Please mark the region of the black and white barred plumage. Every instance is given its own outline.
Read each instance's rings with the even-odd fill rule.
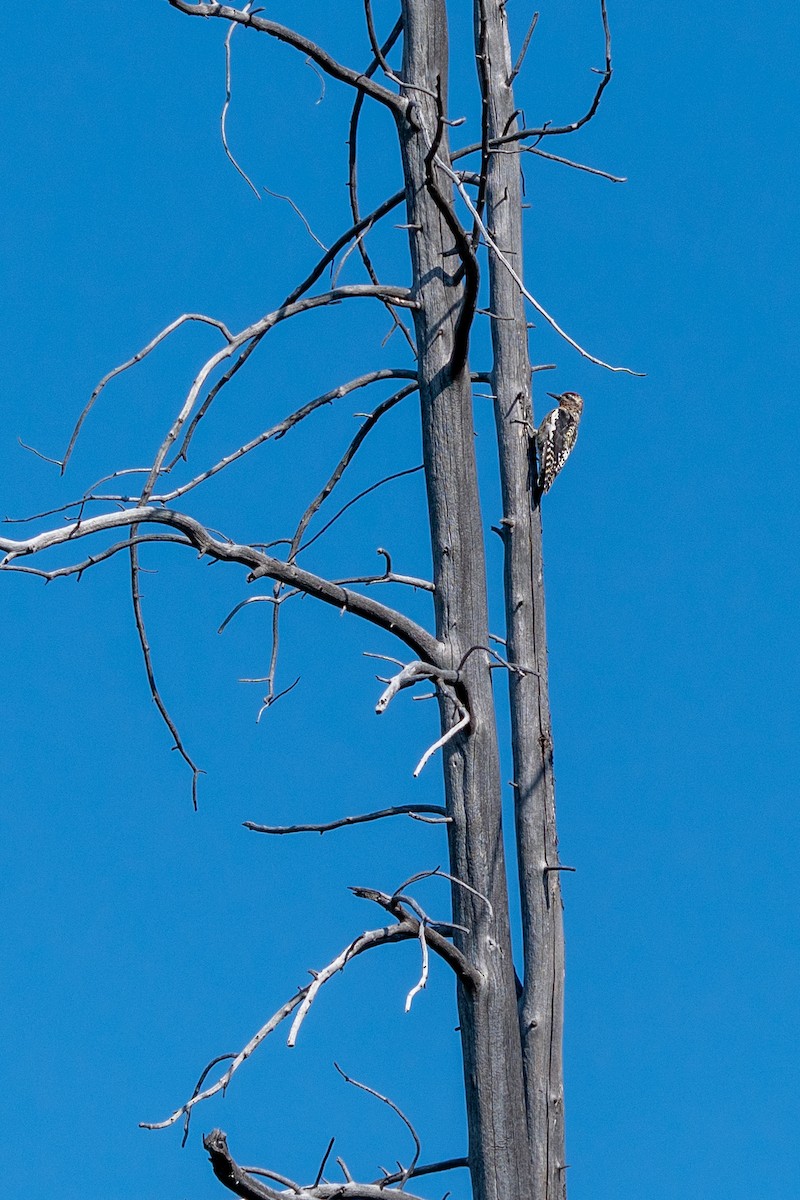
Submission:
[[[566,392],[560,395],[548,393],[559,405],[546,415],[540,423],[535,436],[535,444],[538,457],[538,470],[536,474],[536,492],[539,497],[548,491],[566,461],[576,442],[583,408],[583,398],[575,392]]]

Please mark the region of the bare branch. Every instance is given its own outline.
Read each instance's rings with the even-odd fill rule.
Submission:
[[[423,470],[423,464],[394,473],[380,479],[354,496],[336,512],[320,530],[299,547],[298,553],[305,550],[325,534],[330,527],[344,515],[351,507],[374,491],[388,483],[407,476],[418,473]]]
[[[322,1179],[325,1166],[335,1142],[335,1137],[331,1137],[320,1164],[313,1186],[316,1187]]]
[[[419,926],[419,938],[421,949],[422,961],[420,978],[407,995],[405,1005],[405,1012],[408,1013],[417,994],[426,988],[429,972],[429,959],[428,948],[426,938],[426,922],[420,917]]]
[[[470,724],[470,716],[467,710],[461,707],[461,715],[458,721],[429,747],[418,763],[413,772],[414,778],[418,777],[426,764],[436,751],[440,749]]]
[[[322,71],[341,82],[345,83],[382,104],[399,116],[405,111],[406,103],[399,96],[369,79],[364,74],[337,62],[334,58],[308,38],[285,26],[247,11],[216,3],[189,3],[185,0],[168,0],[171,6],[186,15],[219,18],[241,24],[266,34],[297,49],[310,58]]]
[[[451,200],[440,190],[433,164],[443,166],[438,150],[445,128],[441,80],[437,77],[437,126],[425,158],[426,186],[454,239],[460,259],[465,281],[463,298],[453,334],[453,344],[450,367],[452,378],[458,376],[468,362],[469,336],[477,302],[479,282],[479,270],[473,246],[457,218]],[[454,177],[453,173],[448,167],[447,174]]]
[[[163,341],[182,325],[189,322],[198,322],[208,324],[218,329],[229,344],[234,340],[234,336],[223,322],[202,314],[188,313],[180,316],[159,332],[146,346],[127,361],[108,372],[98,383],[81,413],[75,426],[60,466],[63,474],[71,456],[82,426],[102,391],[111,380],[143,360]]]
[[[594,356],[584,349],[562,329],[554,319],[529,292],[518,274],[487,229],[466,190],[455,172],[440,159],[439,163],[452,179],[469,209],[480,226],[482,234],[486,242],[514,280],[524,296],[556,332],[583,357],[595,364],[612,372],[622,372],[638,377],[644,377],[644,374],[622,366],[613,366]]]
[[[141,500],[144,504],[151,496],[157,479],[166,458],[192,412],[200,392],[213,371],[226,360],[248,343],[257,341],[278,324],[298,314],[352,298],[380,298],[388,295],[398,304],[413,307],[416,302],[413,298],[410,289],[389,286],[351,285],[284,305],[255,322],[233,337],[228,344],[206,361],[194,381],[180,411],[158,450],[148,479],[142,491]]]
[[[417,921],[407,912],[394,925],[364,932],[346,947],[311,983],[300,989],[274,1013],[233,1059],[224,1074],[206,1089],[195,1094],[162,1122],[141,1123],[140,1127],[150,1129],[160,1129],[169,1127],[192,1110],[196,1105],[210,1097],[226,1090],[236,1072],[266,1038],[296,1009],[301,1008],[303,1018],[319,989],[321,976],[329,977],[344,968],[347,963],[362,953],[375,947],[417,937]],[[293,1046],[299,1022],[296,1017],[288,1043]]]
[[[328,248],[314,232],[310,225],[309,221],[296,203],[290,196],[274,191],[263,185],[263,191],[272,197],[283,200],[288,203],[304,225],[309,235],[322,251],[327,253]]]
[[[289,1190],[298,1194],[302,1192],[301,1186],[293,1180],[272,1170],[266,1168],[251,1166],[241,1167],[245,1174],[252,1176],[262,1176],[266,1178],[274,1180],[281,1184]]]
[[[405,197],[404,189],[392,195],[369,214],[355,220],[354,224],[339,237],[314,267],[308,277],[295,288],[284,301],[284,306],[293,303],[308,291],[333,261],[342,248],[381,218],[400,205]],[[377,277],[371,280],[378,287]]]
[[[221,561],[236,562],[250,569],[249,581],[267,576],[341,609],[362,617],[396,635],[422,657],[437,663],[441,648],[435,637],[405,615],[367,596],[361,595],[301,568],[273,557],[253,547],[217,539],[197,520],[174,510],[158,507],[139,506],[125,511],[104,514],[18,541],[0,537],[0,550],[6,555],[0,562],[0,571],[17,558],[27,556],[84,537],[114,529],[144,523],[164,524],[179,530],[199,553]]]
[[[415,1151],[409,1168],[403,1170],[400,1182],[401,1189],[403,1188],[418,1162],[421,1151],[421,1144],[415,1128],[399,1107],[390,1099],[368,1086],[348,1076],[335,1061],[334,1066],[337,1071],[347,1083],[368,1093],[392,1109],[403,1122],[411,1134],[415,1147]]]
[[[611,54],[611,34],[608,20],[606,0],[601,0],[601,14],[605,43],[605,68],[592,101],[586,113],[576,121],[564,126],[547,126],[542,131],[541,136],[557,136],[574,132],[586,124],[593,118],[597,111],[604,91],[610,82],[613,72]]]
[[[444,871],[439,866],[435,868],[419,872],[408,878],[393,894],[395,898],[409,900],[401,894],[411,885],[424,879],[436,877],[444,878],[474,895],[484,902],[490,915],[493,916],[493,906],[487,897],[464,881],[455,876]]]
[[[147,543],[169,543],[187,546],[191,546],[190,542],[178,535],[163,534],[159,535],[140,535],[117,543],[96,554],[89,556],[81,562],[57,569],[46,570],[25,566],[19,566],[12,563],[1,568],[7,571],[28,574],[43,578],[47,583],[59,578],[75,575],[79,580],[86,570],[112,557],[123,550]]]
[[[537,10],[534,14],[523,42],[519,55],[507,81],[507,86],[511,87],[519,72],[523,64],[529,45],[540,15]]]
[[[217,1128],[204,1137],[203,1144],[208,1153],[215,1176],[228,1189],[244,1200],[286,1200],[286,1193],[279,1192],[257,1181],[252,1172],[238,1165],[230,1154],[225,1133]],[[303,1200],[386,1200],[385,1183],[367,1184],[354,1181],[342,1160],[338,1159],[346,1178],[344,1183],[327,1184],[319,1182],[291,1193]],[[400,1189],[393,1189],[391,1194],[398,1200],[419,1200],[416,1196]],[[262,1172],[266,1175],[274,1177],[273,1172]]]
[[[465,986],[470,989],[478,989],[483,981],[481,975],[472,965],[463,953],[450,943],[437,926],[444,928],[443,922],[431,922],[426,931],[426,935],[429,947],[446,962]],[[355,896],[374,902],[399,920],[410,922],[414,929],[414,937],[418,936],[418,920],[403,907],[402,901],[410,899],[396,894],[390,895],[372,888],[354,886],[349,888]],[[451,930],[459,928],[450,924],[446,926]]]
[[[416,372],[410,369],[396,368],[384,368],[365,374],[335,388],[310,401],[294,412],[186,483],[171,491],[154,495],[153,500],[162,503],[170,503],[207,480],[269,440],[282,438],[287,432],[319,408],[373,383],[389,379],[416,379]],[[202,405],[188,429],[177,458],[183,457],[190,438],[204,410]]]
[[[63,464],[62,460],[56,459],[46,455],[23,441],[20,436],[17,439],[19,446],[33,455],[43,461],[61,467],[63,472]]]
[[[419,804],[417,805],[398,805],[367,813],[344,817],[327,823],[280,826],[263,825],[248,821],[243,823],[244,827],[255,832],[273,835],[280,835],[311,832],[322,834],[337,829],[374,821],[388,817],[404,815],[414,817],[422,813],[434,814],[449,821],[443,806],[431,804]]]
[[[237,161],[230,150],[227,138],[226,124],[227,116],[231,100],[231,39],[237,25],[232,24],[226,35],[224,44],[225,52],[225,99],[220,118],[221,138],[226,155],[236,170],[248,185],[259,201],[261,201],[261,196],[259,191]],[[252,0],[241,11],[248,12],[252,6]]]
[[[535,146],[525,146],[519,148],[518,153],[530,153],[546,159],[608,180],[617,183],[627,182],[627,177],[619,177],[609,173],[542,150]]]
[[[345,451],[327,482],[306,509],[301,518],[292,539],[291,547],[287,557],[291,561],[296,557],[300,549],[303,536],[311,520],[339,481],[367,436],[379,421],[381,417],[418,388],[418,382],[414,382],[402,388],[381,402],[362,424]]]
[[[358,576],[337,579],[335,582],[341,585],[349,585],[358,584],[366,586],[384,583],[392,583],[407,586],[432,593],[435,591],[435,585],[430,581],[416,577],[401,575],[389,570],[380,575]],[[378,551],[378,553],[385,553],[385,551]]]
[[[187,750],[176,725],[168,710],[159,690],[155,676],[151,651],[145,626],[139,586],[139,576],[140,572],[138,556],[137,538],[135,532],[129,552],[131,594],[136,628],[142,652],[149,689],[159,712],[174,741],[174,747],[192,772],[192,802],[194,810],[197,811],[197,788],[199,776],[204,773],[197,765]]]
[[[402,18],[398,20],[388,39],[385,46],[381,47],[378,41],[374,25],[371,0],[364,0],[365,17],[367,25],[368,34],[375,61],[380,67],[384,74],[394,82],[401,83],[388,65],[385,55],[390,50],[402,28]],[[368,68],[368,74],[375,73],[371,63],[372,69]]]
[[[192,1096],[196,1096],[200,1091],[205,1080],[212,1069],[221,1062],[233,1059],[235,1055],[231,1053],[216,1056],[210,1061],[203,1070],[200,1075],[193,1091]],[[183,1135],[181,1143],[182,1148],[185,1146],[188,1139],[191,1117],[191,1110],[185,1115]]]
[[[489,146],[493,149],[531,137],[542,138],[548,136],[559,136],[573,133],[589,122],[597,112],[602,95],[611,79],[613,72],[611,56],[611,37],[606,5],[606,0],[601,0],[601,12],[605,41],[605,69],[600,72],[601,78],[594,96],[587,112],[579,119],[567,125],[555,126],[549,123],[537,128],[525,128],[512,131],[490,140]],[[475,143],[451,153],[450,161],[454,162],[481,149],[481,143]]]
[[[349,157],[348,176],[348,188],[351,211],[356,225],[361,223],[358,196],[357,146],[359,122],[365,96],[361,92],[355,99],[351,115],[348,136]],[[370,35],[375,52],[375,56],[365,72],[368,77],[372,77],[379,67],[386,63],[385,55],[391,50],[402,30],[404,19],[400,16],[382,47],[377,47],[373,29]],[[370,279],[373,283],[378,284],[378,277],[366,247],[360,237],[356,244],[361,258]],[[391,305],[387,303],[386,307],[392,316],[393,328],[399,328],[403,334],[413,353],[416,353],[412,336]],[[371,20],[371,11],[369,0],[365,0],[368,25]]]
[[[225,1133],[217,1128],[203,1137],[203,1144],[208,1153],[214,1174],[226,1187],[244,1200],[279,1200],[281,1193],[260,1183],[248,1175],[246,1171],[235,1163],[229,1152]]]
[[[379,699],[375,707],[376,715],[383,715],[391,701],[399,691],[412,686],[421,681],[434,679],[438,682],[452,684],[458,681],[459,676],[457,671],[440,668],[432,664],[417,660],[405,665],[400,672],[393,677]]]
[[[415,1178],[460,1168],[469,1168],[469,1160],[465,1157],[460,1157],[415,1167],[410,1177]],[[400,1181],[402,1177],[402,1171],[394,1174],[383,1177],[375,1182],[385,1188]]]

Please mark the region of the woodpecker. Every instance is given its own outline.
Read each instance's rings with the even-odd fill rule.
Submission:
[[[566,461],[576,442],[583,408],[583,398],[575,392],[566,392],[561,395],[548,393],[559,405],[544,417],[534,435],[534,443],[538,456],[538,474],[536,468],[535,454],[532,455],[534,471],[536,475],[536,487],[535,492],[537,499],[547,492]]]

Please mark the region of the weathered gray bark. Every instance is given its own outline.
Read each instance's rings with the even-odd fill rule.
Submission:
[[[493,384],[503,508],[505,612],[508,659],[530,669],[524,674],[509,673],[509,681],[517,846],[522,916],[524,977],[520,1013],[528,1126],[533,1160],[534,1194],[538,1200],[554,1200],[566,1193],[565,1169],[562,1046],[564,959],[562,908],[556,832],[540,513],[531,507],[529,432],[533,422],[526,316],[522,294],[503,264],[490,254],[489,269],[490,310],[498,319],[492,319]],[[508,83],[512,67],[504,5],[495,0],[475,0],[476,52],[488,110],[487,131],[489,140],[517,129],[513,92]],[[486,193],[487,228],[518,274],[522,275],[522,200],[519,156],[509,153],[490,156]]]
[[[246,8],[168,0],[172,6],[189,15],[241,24],[295,46],[359,95],[351,124],[351,197],[353,224],[279,308],[235,335],[203,315],[183,317],[119,370],[126,370],[185,319],[207,321],[223,331],[227,344],[206,362],[160,448],[141,498],[22,541],[0,538],[0,550],[11,559],[123,527],[136,534],[126,545],[132,552],[151,526],[169,526],[177,541],[217,561],[246,565],[252,580],[266,578],[358,615],[403,640],[421,660],[403,668],[396,680],[415,667],[438,682],[443,735],[466,713],[469,724],[442,748],[457,953],[441,934],[428,931],[429,944],[457,971],[473,1200],[565,1200],[562,1056],[563,932],[555,811],[539,509],[531,506],[530,434],[533,421],[526,313],[522,293],[509,268],[522,278],[522,196],[505,0],[473,0],[477,65],[482,97],[482,145],[477,204],[489,233],[488,275],[496,423],[503,512],[504,584],[516,837],[521,895],[523,984],[517,996],[501,820],[502,796],[489,651],[484,533],[475,457],[468,332],[477,297],[477,265],[471,240],[456,217],[447,127],[448,0],[402,0],[403,62],[401,96],[384,57],[400,32],[399,23],[380,51],[368,4],[366,10],[375,59],[363,74],[340,64],[306,38]],[[164,463],[215,369],[238,356],[207,399],[233,376],[272,325],[308,309],[368,295],[392,307],[413,305],[424,461],[433,562],[436,636],[396,609],[300,567],[296,560],[299,531],[286,560],[220,537],[152,493]],[[364,219],[358,215],[355,146],[358,111],[366,95],[396,119],[402,157],[412,268],[412,288],[381,286],[362,246],[372,283],[305,295],[341,249],[399,202],[399,192]],[[206,1141],[219,1179],[239,1195],[266,1196],[270,1190],[230,1159],[224,1134],[216,1130]],[[172,1124],[200,1101],[218,1093],[266,1033],[261,1030],[222,1077],[152,1129]],[[198,776],[154,684],[138,601],[138,566],[134,557],[132,577],[139,631],[152,692],[183,756]],[[374,1199],[378,1185],[328,1185],[319,1179],[307,1192],[325,1200],[335,1192]],[[328,829],[409,809],[402,806],[321,826],[255,827],[275,834]],[[554,132],[572,132],[591,118],[610,76],[610,40],[603,3],[607,66],[587,116]],[[422,932],[412,923],[361,935],[371,946]],[[397,917],[395,897],[370,896]],[[392,89],[372,79],[382,63]],[[282,1020],[299,1002],[299,995],[275,1015]],[[326,399],[322,396],[290,417],[293,421]],[[373,374],[408,379],[412,369]],[[342,961],[364,948],[356,938]],[[301,532],[316,509],[312,506],[301,521]],[[491,153],[491,142],[503,142],[502,153]],[[446,1162],[423,1170],[450,1169]]]
[[[414,281],[421,303],[414,315],[418,348],[423,440],[433,553],[437,631],[453,669],[462,663],[463,697],[471,717],[468,730],[445,746],[444,767],[452,872],[492,904],[460,887],[453,888],[454,920],[469,929],[458,944],[482,975],[484,984],[471,992],[458,987],[469,1132],[469,1156],[475,1200],[533,1200],[534,1194],[526,1125],[522,1059],[511,946],[507,886],[501,828],[501,792],[491,678],[486,653],[468,653],[489,643],[483,534],[475,461],[471,387],[467,368],[452,377],[451,362],[463,290],[448,273],[459,265],[453,234],[427,183],[431,147],[440,136],[439,153],[447,161],[447,131],[440,124],[436,96],[440,90],[446,111],[447,77],[447,18],[444,0],[404,0],[404,57],[402,73],[413,108],[410,121],[400,120]],[[434,188],[448,198],[453,187],[439,170]],[[453,704],[442,703],[443,730],[455,721]]]

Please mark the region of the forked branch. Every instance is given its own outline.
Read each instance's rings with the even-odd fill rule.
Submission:
[[[93,517],[22,540],[0,537],[0,550],[6,555],[0,562],[0,570],[7,568],[14,561],[85,537],[139,524],[153,523],[166,525],[180,532],[198,553],[220,561],[234,562],[249,568],[249,581],[266,577],[298,589],[343,611],[351,612],[396,635],[424,659],[437,663],[442,648],[436,638],[409,617],[367,596],[352,591],[320,576],[267,554],[257,548],[214,537],[199,521],[185,514],[162,507],[140,506],[134,508]]]
[[[373,889],[353,887],[351,891],[357,896],[373,901],[393,916],[395,924],[363,932],[319,972],[315,972],[312,982],[300,989],[275,1012],[230,1062],[224,1073],[202,1091],[197,1090],[190,1098],[163,1121],[141,1123],[141,1127],[154,1130],[166,1128],[189,1115],[197,1104],[226,1090],[236,1072],[261,1044],[287,1017],[296,1012],[287,1041],[288,1046],[294,1046],[300,1027],[323,984],[340,972],[356,957],[379,946],[420,938],[420,922],[397,898]],[[454,971],[467,987],[479,986],[480,978],[461,952],[455,948],[437,928],[429,927],[425,931],[428,944]]]
[[[310,39],[287,27],[244,9],[237,9],[226,5],[214,3],[189,3],[185,0],[168,0],[170,6],[187,15],[221,19],[237,23],[263,33],[293,47],[312,60],[320,69],[331,77],[354,88],[398,114],[405,111],[405,102],[397,94],[367,78],[364,74],[337,62],[334,58]]]

